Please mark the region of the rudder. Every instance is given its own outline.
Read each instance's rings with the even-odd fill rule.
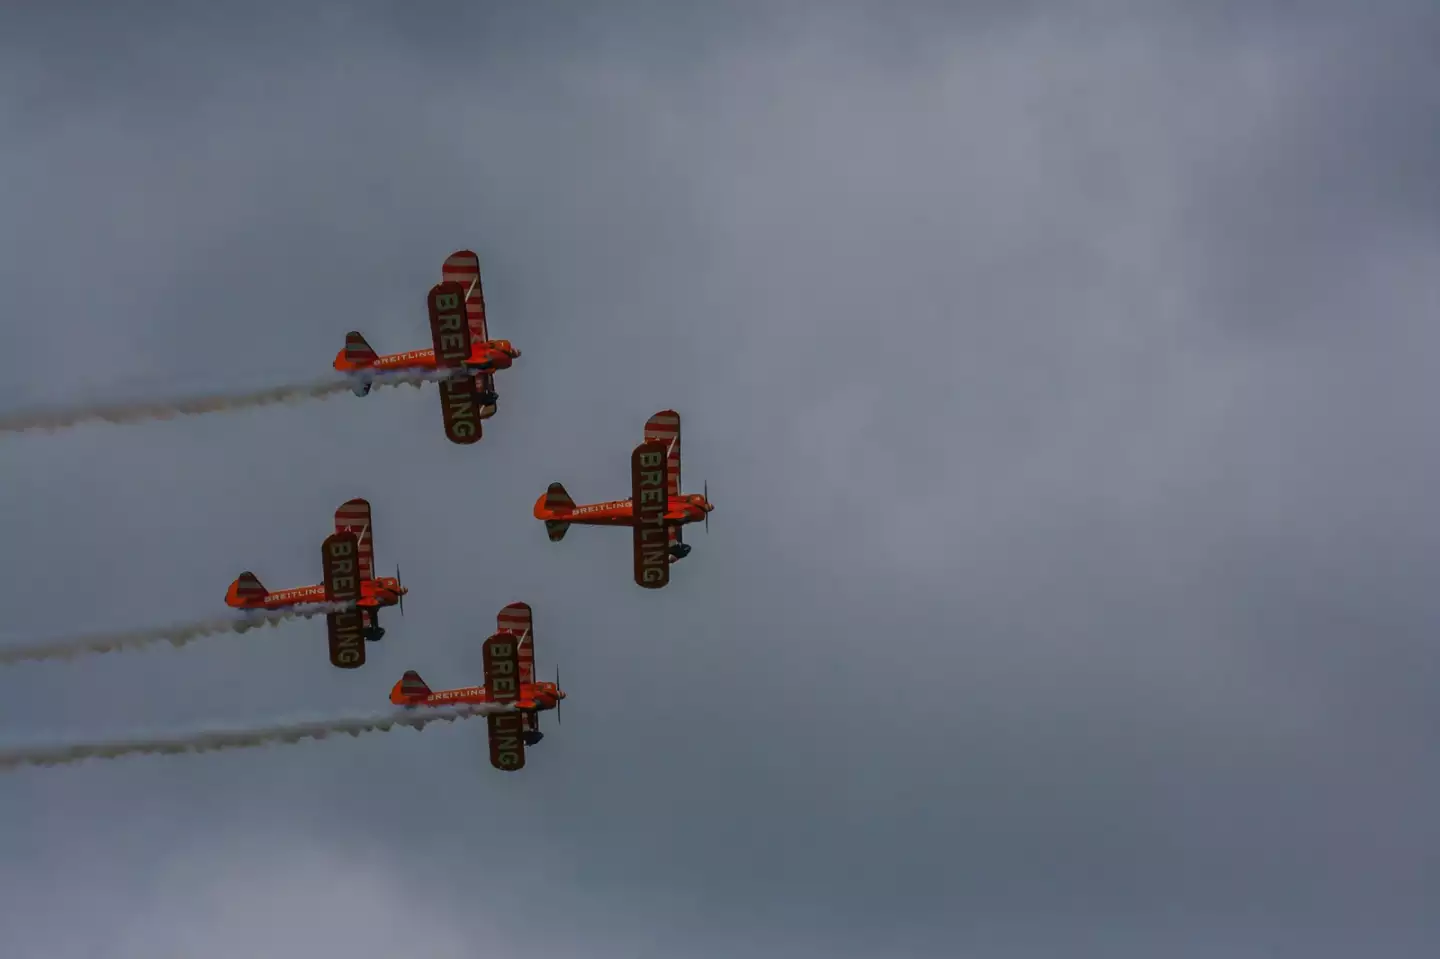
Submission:
[[[390,699],[393,704],[404,705],[424,698],[430,695],[431,690],[416,671],[411,670],[405,672],[402,677],[392,688]]]
[[[269,593],[253,573],[247,570],[243,572],[232,583],[227,592],[226,600],[227,604],[233,607],[244,607],[258,604],[263,602]]]
[[[575,508],[575,503],[561,483],[551,483],[547,490],[544,503],[546,509],[555,513],[563,513],[572,512]]]
[[[347,334],[345,348],[343,352],[347,361],[355,368],[372,367],[378,359],[378,355],[359,332],[352,331]]]
[[[345,373],[357,373],[372,369],[378,360],[378,355],[358,331],[352,331],[347,334],[345,347],[337,353],[333,365],[337,371]],[[365,377],[356,383],[352,390],[356,396],[364,396],[369,393],[371,386],[369,378]]]
[[[561,483],[551,483],[543,499],[543,508],[551,514],[567,514],[573,512],[576,505]],[[570,525],[567,520],[547,518],[544,522],[550,542],[558,542],[563,539]]]

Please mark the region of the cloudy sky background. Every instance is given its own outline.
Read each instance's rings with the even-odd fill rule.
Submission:
[[[407,667],[438,687],[479,681],[480,642],[505,602],[535,606],[540,674],[564,667],[566,716],[514,777],[491,770],[479,721],[260,750],[22,770],[0,776],[0,922],[9,956],[541,956],[1418,957],[1440,950],[1439,670],[1435,349],[1440,346],[1440,14],[1419,0],[1390,3],[659,4],[254,5],[214,20],[178,4],[8,13],[0,42],[0,408],[274,385],[323,373],[350,328],[387,353],[426,346],[423,298],[452,249],[480,251],[493,330],[524,350],[480,446],[446,444],[433,387],[162,423],[7,437],[0,446],[0,578],[8,585],[2,641],[19,642],[214,615],[232,576],[249,567],[274,588],[313,582],[333,507],[354,494],[372,499],[380,570],[401,564],[412,594],[362,672],[329,668],[319,621],[194,646],[7,669],[0,677],[3,741],[105,736],[375,709]],[[632,585],[625,535],[581,528],[551,545],[529,507],[552,480],[588,502],[626,494],[628,455],[648,414],[669,406],[683,413],[686,487],[708,480],[718,509],[663,593]]]

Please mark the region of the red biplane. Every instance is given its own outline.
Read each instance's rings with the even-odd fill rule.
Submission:
[[[341,505],[334,514],[334,533],[325,539],[322,549],[324,580],[322,584],[269,592],[253,573],[247,570],[229,585],[225,603],[236,609],[277,609],[314,604],[349,603],[352,609],[327,613],[330,661],[337,668],[359,668],[366,663],[365,641],[379,641],[386,632],[378,623],[378,609],[398,605],[403,614],[403,596],[409,591],[400,582],[398,566],[396,578],[376,578],[374,574],[374,546],[370,503],[358,497]]]
[[[708,499],[708,482],[702,494],[681,494],[681,426],[679,413],[667,410],[655,414],[645,424],[644,441],[631,452],[632,497],[625,500],[577,506],[561,483],[552,483],[534,505],[534,516],[544,522],[551,542],[561,541],[572,524],[633,527],[634,582],[645,588],[662,588],[669,583],[669,565],[687,556],[692,548],[683,542],[682,525],[703,520],[707,524],[713,506]]]
[[[365,373],[420,369],[428,370],[453,369],[456,375],[439,383],[446,436],[453,443],[466,445],[478,442],[483,436],[482,421],[496,414],[498,398],[494,388],[494,371],[509,368],[521,354],[507,339],[489,339],[478,255],[462,249],[447,257],[442,269],[442,282],[431,289],[427,299],[433,348],[389,355],[377,355],[360,332],[348,332],[344,349],[337,353],[333,366],[338,371],[356,376],[356,396],[368,395],[372,383]]]
[[[512,706],[514,711],[487,715],[491,764],[500,770],[515,771],[525,767],[525,746],[533,746],[543,738],[539,725],[539,712],[555,709],[559,720],[559,702],[567,696],[560,688],[558,667],[554,684],[535,682],[533,619],[531,607],[524,603],[512,603],[503,608],[497,616],[497,632],[486,639],[483,648],[483,676],[485,684],[433,692],[415,671],[407,671],[390,691],[390,702],[409,708],[450,706],[460,704],[496,703]]]

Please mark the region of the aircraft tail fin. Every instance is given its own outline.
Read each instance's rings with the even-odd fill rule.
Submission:
[[[576,505],[561,483],[551,483],[543,499],[543,509],[552,516],[569,514],[575,509]],[[558,542],[563,539],[571,523],[563,519],[546,518],[544,522],[550,542]]]
[[[390,695],[390,701],[397,705],[406,705],[421,700],[430,695],[431,690],[416,671],[411,670],[404,673],[402,677],[392,688]]]
[[[227,605],[237,608],[242,608],[262,604],[268,595],[268,591],[253,573],[247,570],[234,580],[229,586],[226,597]]]
[[[378,359],[378,355],[359,332],[352,331],[346,334],[345,347],[337,354],[334,364],[335,369],[344,372],[353,371],[372,367]]]
[[[551,483],[548,488],[544,502],[545,508],[554,513],[568,513],[575,509],[575,503],[561,483]]]

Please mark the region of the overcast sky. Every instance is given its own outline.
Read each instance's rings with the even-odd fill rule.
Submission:
[[[516,776],[490,768],[481,721],[206,756],[150,757],[0,774],[0,919],[7,959],[325,956],[735,957],[1433,957],[1440,949],[1440,686],[1435,349],[1440,348],[1440,16],[1432,3],[815,3],[248,4],[213,20],[180,3],[7,11],[0,27],[0,409],[290,383],[323,374],[351,328],[384,353],[428,346],[423,298],[453,249],[480,252],[492,331],[523,350],[479,446],[447,444],[433,386],[171,422],[8,437],[0,444],[0,640],[16,643],[214,615],[241,569],[277,588],[314,582],[333,507],[353,495],[372,500],[379,571],[401,566],[411,595],[363,671],[331,669],[319,620],[190,646],[9,668],[0,674],[0,742],[95,737],[376,710],[406,668],[438,688],[479,682],[481,641],[506,602],[533,604],[540,676],[563,667],[566,713]],[[684,416],[685,487],[708,481],[717,511],[664,592],[633,586],[627,534],[579,527],[553,545],[529,510],[552,480],[589,503],[628,495],[627,458],[651,412],[673,407]]]

